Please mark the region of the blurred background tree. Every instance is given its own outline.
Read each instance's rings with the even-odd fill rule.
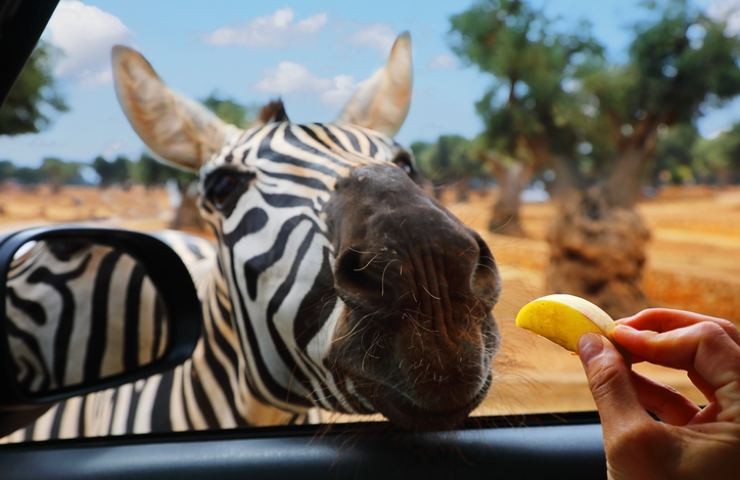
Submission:
[[[0,109],[0,135],[15,135],[29,133],[37,133],[48,127],[51,122],[51,116],[56,112],[67,112],[68,107],[58,90],[52,74],[53,54],[51,46],[44,42],[40,42],[29,58]]]
[[[97,156],[92,162],[91,166],[99,177],[99,187],[106,188],[115,185],[127,185],[131,180],[132,162],[125,156],[119,155],[112,161],[108,161],[102,156]]]
[[[484,124],[484,131],[479,144],[479,157],[496,172],[496,179],[501,192],[494,206],[489,229],[498,233],[523,234],[519,216],[519,199],[523,190],[540,171],[573,157],[578,139],[576,131],[583,113],[578,107],[575,76],[578,66],[594,57],[601,58],[604,50],[591,36],[589,24],[583,22],[574,32],[562,33],[557,30],[558,22],[547,17],[542,10],[535,8],[520,0],[480,0],[466,11],[451,17],[452,47],[462,60],[491,75],[491,84],[476,105],[476,109]]]
[[[624,62],[614,62],[605,57],[603,48],[591,35],[587,23],[566,33],[558,33],[559,24],[522,0],[480,0],[467,10],[450,18],[454,51],[465,61],[492,75],[492,84],[475,107],[484,122],[484,158],[494,166],[501,192],[489,227],[499,233],[521,233],[513,190],[524,188],[535,174],[547,167],[556,173],[552,190],[558,202],[558,215],[548,235],[551,253],[547,276],[548,289],[589,297],[618,317],[648,305],[641,283],[649,231],[634,207],[659,160],[675,163],[678,171],[687,161],[693,170],[703,164],[717,173],[732,162],[733,141],[724,138],[713,143],[678,136],[689,132],[707,108],[720,106],[740,93],[740,39],[727,34],[724,20],[712,20],[684,0],[649,1],[642,5],[649,13],[631,29],[632,39]],[[675,134],[666,137],[659,153],[660,133],[676,126]],[[678,159],[676,148],[688,148]],[[686,157],[704,158],[699,164]]]
[[[674,185],[689,185],[697,183],[700,175],[696,168],[693,151],[700,135],[695,125],[688,123],[681,123],[669,128],[664,128],[658,132],[658,138],[655,155],[655,164],[650,175],[649,183],[658,186],[667,184]]]
[[[50,184],[54,191],[58,191],[62,185],[69,184],[79,184],[84,183],[80,174],[80,164],[77,162],[65,162],[64,160],[54,157],[47,157],[42,160],[41,165],[38,170],[43,181]]]
[[[732,183],[740,183],[740,122],[734,124],[732,128],[723,132],[711,139],[700,139],[694,144],[692,152],[693,161],[692,165],[697,177],[703,182],[711,183],[722,186]]]
[[[460,135],[442,135],[433,142],[415,142],[410,145],[419,169],[424,177],[433,183],[435,195],[440,196],[443,189],[452,186],[456,192],[457,199],[462,201],[467,199],[472,179],[484,181],[490,177],[485,167],[476,156],[476,147],[474,142]]]
[[[252,122],[256,119],[259,108],[253,105],[245,105],[240,103],[234,99],[223,95],[215,91],[200,101],[201,103],[213,112],[224,121],[240,128],[248,128]]]
[[[712,20],[684,0],[667,0],[660,2],[647,2],[644,7],[653,10],[653,15],[645,15],[650,19],[637,24],[632,28],[633,39],[628,50],[628,60],[623,64],[585,64],[579,73],[583,79],[584,94],[592,99],[594,114],[589,135],[602,138],[605,161],[602,166],[603,196],[609,207],[632,207],[639,198],[640,189],[657,158],[655,154],[660,130],[679,124],[693,124],[708,108],[720,106],[740,93],[740,39],[727,35],[725,22]]]

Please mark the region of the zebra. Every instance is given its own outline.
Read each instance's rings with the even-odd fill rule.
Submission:
[[[190,360],[168,372],[118,388],[69,400],[55,407],[24,433],[26,438],[70,437],[315,422],[323,411],[356,414],[380,413],[405,429],[449,428],[461,422],[485,397],[492,382],[492,359],[499,344],[498,330],[491,311],[498,298],[501,281],[493,255],[484,240],[423,191],[414,181],[418,175],[412,153],[393,139],[406,117],[410,103],[412,78],[411,39],[406,32],[395,40],[386,64],[361,85],[333,123],[292,123],[281,100],[267,103],[254,126],[243,131],[225,123],[198,104],[170,90],[143,56],[129,47],[115,46],[112,55],[116,94],[129,121],[144,143],[164,162],[199,173],[199,206],[218,243],[208,268],[192,269],[204,315],[203,335]]]
[[[18,384],[24,392],[39,393],[115,375],[137,366],[147,364],[164,355],[168,333],[166,307],[143,267],[127,253],[106,245],[67,239],[49,239],[27,243],[16,255],[6,278],[6,307],[8,343],[15,369]],[[107,322],[90,322],[93,317],[105,317]]]

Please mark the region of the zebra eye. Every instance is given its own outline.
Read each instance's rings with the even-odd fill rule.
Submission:
[[[255,177],[253,173],[247,172],[229,171],[221,170],[212,173],[205,179],[204,188],[205,198],[218,210],[225,213],[229,213],[233,209],[242,193],[245,191],[251,181]]]
[[[395,164],[405,172],[409,176],[413,178],[416,172],[413,160],[411,156],[407,151],[401,150],[394,158],[392,161]]]

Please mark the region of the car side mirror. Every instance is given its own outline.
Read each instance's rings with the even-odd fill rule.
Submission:
[[[64,399],[123,384],[171,369],[190,357],[199,338],[202,321],[201,307],[190,274],[178,255],[168,246],[154,237],[132,231],[84,227],[40,227],[17,232],[0,239],[0,405],[0,411],[17,412],[50,405]]]

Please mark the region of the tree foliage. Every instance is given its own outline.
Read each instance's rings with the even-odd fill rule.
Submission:
[[[115,184],[120,185],[127,183],[130,179],[132,167],[131,161],[127,157],[119,155],[114,160],[110,161],[106,160],[103,156],[97,156],[92,162],[92,167],[98,175],[100,186],[104,188]]]
[[[0,109],[0,135],[15,135],[27,133],[38,133],[50,125],[52,115],[56,112],[64,112],[69,109],[57,89],[52,73],[52,47],[42,42],[32,53]]]
[[[625,56],[618,62],[608,58],[585,25],[568,33],[560,33],[557,22],[523,0],[479,0],[466,11],[450,18],[455,36],[454,49],[462,59],[491,75],[491,85],[476,106],[485,126],[484,133],[490,152],[486,154],[496,167],[498,179],[514,185],[502,189],[493,214],[493,226],[510,224],[518,218],[516,188],[522,188],[532,170],[549,166],[557,176],[556,192],[561,198],[559,211],[548,237],[551,251],[547,277],[549,290],[566,291],[592,298],[620,316],[646,306],[646,298],[640,286],[649,232],[634,207],[644,181],[652,171],[661,134],[680,124],[690,129],[707,108],[720,105],[740,93],[740,38],[728,35],[724,20],[712,20],[684,0],[657,0],[644,3],[645,19],[632,27],[633,36]],[[691,162],[691,151],[705,159],[702,163],[720,170],[732,158],[724,153],[733,149],[731,140],[709,143],[682,136],[678,128],[675,135],[666,137],[659,153],[667,164],[679,167]],[[604,268],[597,260],[611,257],[618,252],[617,270]],[[517,164],[502,161],[511,157]]]
[[[76,162],[67,162],[56,157],[45,157],[42,161],[39,171],[43,180],[51,184],[56,187],[66,184],[78,184],[83,183],[80,173],[80,163]]]
[[[130,176],[133,182],[149,187],[166,183],[169,179],[175,179],[182,185],[187,185],[192,182],[197,178],[194,173],[188,172],[163,164],[148,153],[144,152],[140,156],[137,161],[131,164],[130,172]]]
[[[234,125],[240,128],[247,128],[254,120],[258,112],[257,108],[253,106],[248,106],[240,103],[232,98],[223,96],[216,92],[212,92],[209,96],[200,101],[201,103],[214,113],[221,119],[226,122]]]
[[[697,170],[693,151],[700,136],[695,126],[689,123],[681,123],[672,127],[662,129],[659,133],[655,156],[655,165],[650,175],[652,185],[671,184],[678,185],[695,183],[700,180],[700,174]]]
[[[604,49],[591,37],[589,24],[582,23],[575,32],[563,33],[556,31],[557,22],[521,0],[480,0],[467,10],[451,18],[454,51],[464,60],[490,75],[491,84],[475,106],[484,123],[484,132],[488,147],[510,157],[543,166],[553,154],[570,155],[576,147],[578,118],[583,116],[574,98],[572,91],[578,66],[595,56],[600,57]]]
[[[491,75],[491,84],[476,106],[485,126],[484,134],[488,149],[502,153],[488,158],[511,158],[536,168],[554,168],[561,184],[574,189],[602,183],[607,206],[632,206],[638,197],[641,183],[654,168],[659,132],[678,123],[690,125],[709,108],[723,104],[740,92],[740,39],[726,34],[726,22],[711,19],[684,0],[665,0],[644,3],[647,19],[631,27],[633,37],[623,62],[612,62],[604,56],[602,47],[591,35],[587,24],[564,34],[559,31],[560,24],[523,0],[480,0],[467,10],[451,18],[454,49],[462,59]]]
[[[696,174],[702,181],[720,184],[735,183],[740,183],[740,121],[731,128],[710,139],[699,139],[694,145],[692,151],[693,167]]]
[[[593,113],[586,137],[602,159],[599,178],[605,179],[605,198],[610,205],[631,207],[638,198],[640,185],[654,165],[659,130],[679,124],[691,124],[710,107],[722,105],[740,92],[740,38],[727,35],[725,22],[713,20],[690,6],[686,0],[667,0],[645,5],[654,10],[647,20],[633,26],[633,39],[629,47],[627,62],[620,64],[595,63],[585,66],[580,73],[583,80],[583,94]]]
[[[474,177],[484,177],[488,175],[483,168],[481,163],[477,158],[473,142],[459,135],[441,135],[435,142],[415,142],[410,145],[413,152],[418,166],[423,176],[436,184],[464,180]]]
[[[477,141],[478,157],[488,164],[500,186],[500,194],[494,205],[490,229],[499,232],[505,227],[512,234],[522,234],[523,230],[519,223],[520,194],[536,173],[547,167],[558,166],[564,177],[567,169],[559,166],[567,160],[578,160],[579,131],[587,121],[574,89],[578,86],[576,75],[581,64],[593,62],[592,57],[601,58],[604,49],[591,37],[589,25],[584,22],[571,32],[561,32],[557,21],[546,16],[543,11],[535,8],[520,0],[480,0],[467,10],[451,18],[453,49],[463,60],[490,75],[490,85],[476,105],[476,109],[484,124],[484,131]]]

